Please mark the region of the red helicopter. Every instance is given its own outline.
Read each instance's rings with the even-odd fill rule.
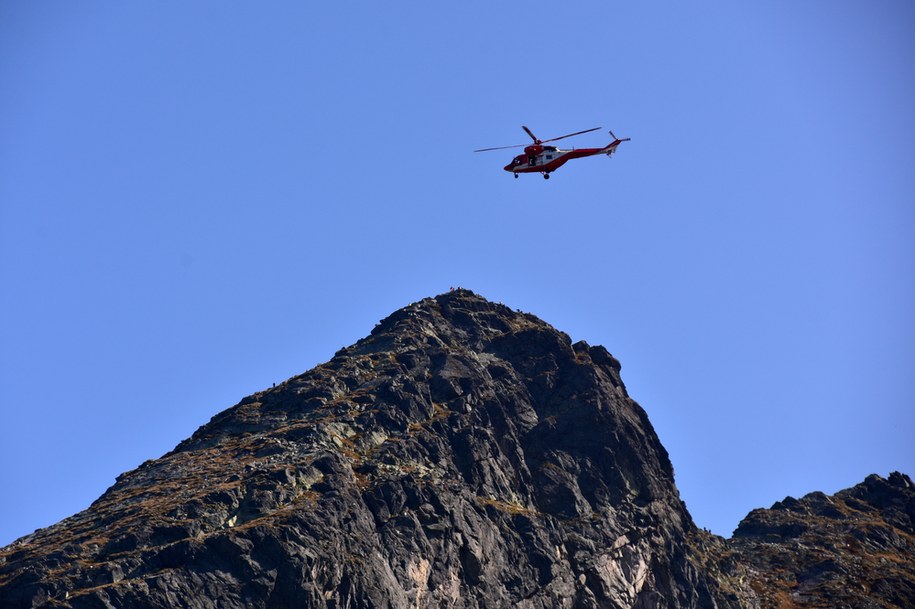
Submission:
[[[503,169],[514,173],[514,177],[518,178],[518,173],[541,173],[545,179],[549,179],[551,173],[570,160],[601,154],[611,156],[622,142],[628,141],[632,138],[618,138],[610,130],[610,135],[614,137],[614,141],[602,148],[588,148],[565,150],[560,149],[554,146],[547,146],[543,144],[598,130],[600,127],[577,132],[546,140],[539,140],[528,127],[522,126],[523,130],[533,139],[534,143],[530,145],[523,144],[475,150],[474,152],[480,152],[515,148],[524,146],[524,154],[517,156]]]

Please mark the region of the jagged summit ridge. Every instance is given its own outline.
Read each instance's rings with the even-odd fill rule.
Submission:
[[[730,543],[733,552],[738,553],[754,579],[764,606],[776,606],[780,599],[789,598],[799,606],[821,606],[874,608],[915,606],[915,486],[907,475],[895,471],[886,478],[871,474],[861,483],[830,496],[820,492],[810,493],[799,499],[788,497],[769,508],[753,510],[739,525]]]

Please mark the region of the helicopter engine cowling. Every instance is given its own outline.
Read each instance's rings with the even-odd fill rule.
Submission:
[[[529,156],[535,156],[541,154],[543,151],[543,146],[539,144],[534,144],[525,147],[524,152]]]

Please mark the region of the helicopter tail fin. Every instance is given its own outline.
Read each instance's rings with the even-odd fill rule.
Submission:
[[[623,142],[630,141],[632,138],[619,138],[610,130],[610,134],[615,140],[609,144],[601,151],[609,157],[615,152],[619,145]]]

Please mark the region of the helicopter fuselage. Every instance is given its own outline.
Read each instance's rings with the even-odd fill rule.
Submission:
[[[515,157],[504,169],[515,174],[524,173],[541,173],[545,175],[556,170],[570,160],[601,154],[612,155],[623,140],[616,139],[603,148],[586,148],[563,150],[554,146],[532,145],[525,148],[525,153]]]

